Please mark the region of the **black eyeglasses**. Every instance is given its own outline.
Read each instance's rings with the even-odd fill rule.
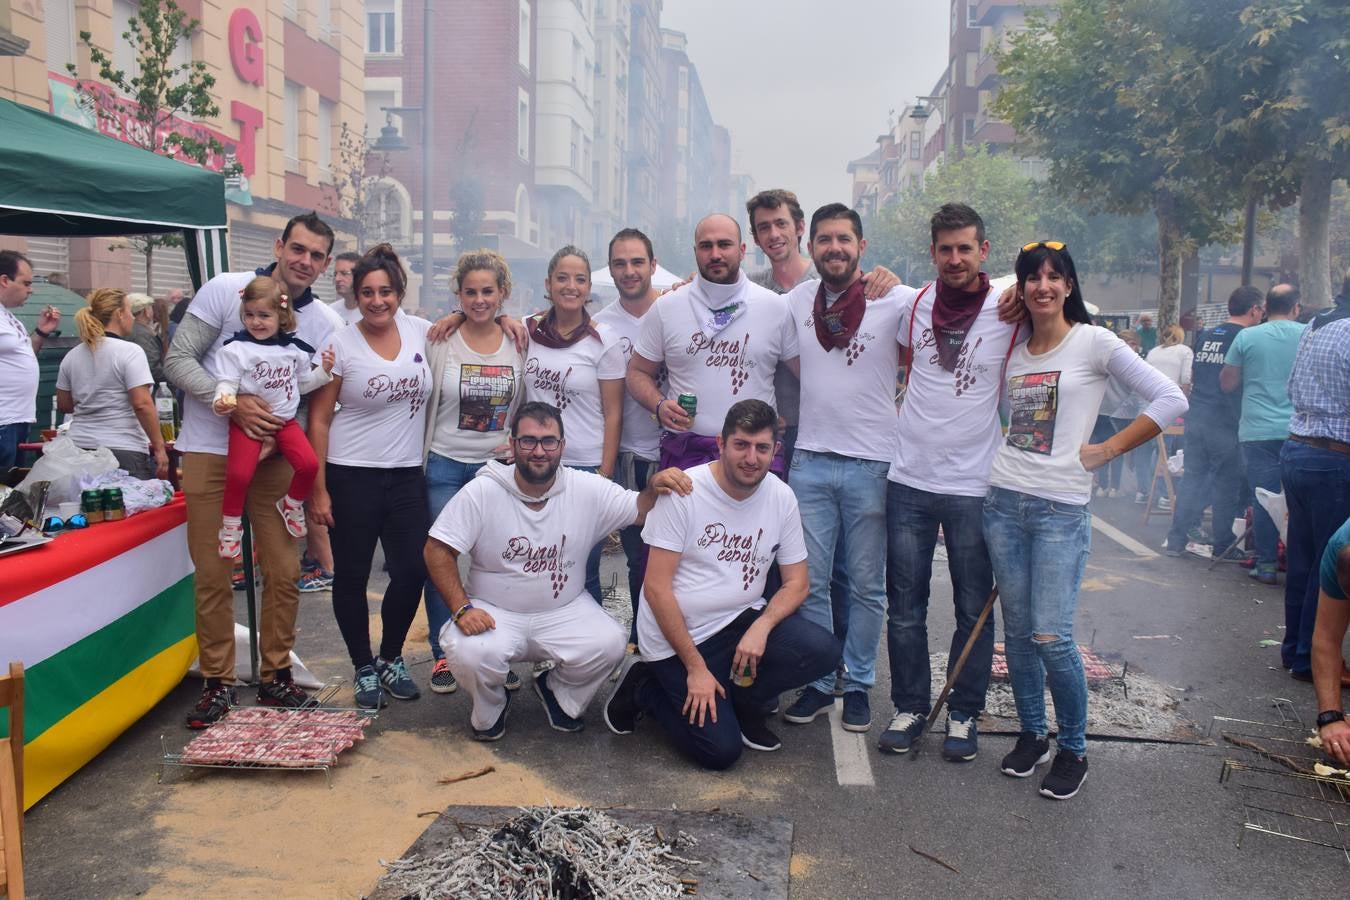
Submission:
[[[550,436],[539,438],[532,436],[516,437],[512,440],[523,450],[528,451],[532,451],[541,446],[547,452],[555,452],[560,446],[562,441],[559,437]]]

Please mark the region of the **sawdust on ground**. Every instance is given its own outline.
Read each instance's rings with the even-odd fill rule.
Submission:
[[[153,821],[161,840],[150,897],[177,898],[188,896],[273,896],[300,898],[358,897],[370,891],[384,870],[379,861],[397,859],[433,820],[417,813],[442,810],[453,804],[493,805],[572,804],[582,801],[552,786],[526,767],[502,761],[484,746],[446,732],[378,731],[340,757],[330,787],[321,773],[212,773],[171,775],[163,787],[164,799]],[[482,777],[449,785],[436,784],[438,780],[489,765],[497,770]]]

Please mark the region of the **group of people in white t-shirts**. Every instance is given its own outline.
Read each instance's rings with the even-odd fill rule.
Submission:
[[[729,767],[744,749],[776,750],[782,743],[768,726],[784,691],[800,687],[784,718],[805,725],[842,700],[841,727],[866,733],[880,637],[886,632],[895,713],[878,742],[882,752],[908,753],[931,710],[926,612],[935,545],[945,540],[957,615],[951,658],[975,644],[953,692],[943,756],[956,762],[973,759],[991,664],[994,622],[980,616],[997,582],[1022,733],[1000,768],[1022,778],[1051,758],[1042,687],[1048,677],[1056,702],[1059,752],[1040,792],[1070,798],[1086,776],[1086,686],[1071,627],[1087,551],[1091,470],[1147,439],[1186,407],[1179,389],[1088,318],[1068,249],[1053,240],[1024,246],[1013,285],[992,285],[980,267],[989,250],[976,212],[950,203],[932,217],[935,281],[917,290],[859,266],[866,244],[856,212],[832,203],[811,217],[807,248],[814,273],[783,296],[750,281],[740,269],[746,246],[731,216],[708,215],[693,234],[698,275],[665,295],[651,287],[656,254],[641,231],[621,230],[607,248],[620,300],[592,317],[589,258],[574,246],[557,251],[545,279],[549,309],[518,322],[500,315],[513,286],[504,260],[487,250],[462,255],[455,274],[460,309],[434,326],[400,312],[406,277],[394,251],[383,245],[348,263],[354,304],[339,311],[305,301],[332,248],[331,230],[313,215],[292,220],[267,271],[293,299],[297,338],[331,353],[331,377],[309,396],[308,435],[321,466],[309,497],[296,497],[275,455],[257,464],[246,507],[295,535],[294,503],[307,504],[309,525],[325,525],[334,548],[334,611],[353,662],[358,705],[419,696],[402,651],[419,600],[425,599],[433,659],[430,688],[469,693],[474,738],[502,738],[520,662],[551,662],[531,679],[552,728],[575,732],[604,679],[623,666],[603,718],[620,735],[650,716],[679,751],[706,768]],[[200,291],[173,344],[165,368],[191,399],[185,417],[189,541],[198,564],[199,637],[206,683],[188,725],[201,728],[229,711],[233,656],[220,612],[219,527],[224,421],[203,405],[237,292],[252,275],[221,276]],[[283,662],[294,636],[294,552],[265,554],[263,703],[295,707],[308,702]],[[598,546],[617,529],[627,557],[633,618],[627,630],[599,604]],[[1151,405],[1105,443],[1087,444],[1108,377],[1121,379]],[[377,540],[382,544],[391,581],[381,602],[381,646],[372,653],[365,592]],[[774,383],[786,373],[801,383],[796,445],[784,448]],[[231,421],[248,437],[265,439],[284,425],[254,399],[240,394]],[[789,211],[799,240],[808,229],[794,196],[779,190],[751,199],[749,217]],[[896,379],[903,370],[907,390],[897,413]]]

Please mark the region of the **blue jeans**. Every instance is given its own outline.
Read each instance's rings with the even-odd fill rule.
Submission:
[[[984,528],[1002,605],[1007,663],[1022,731],[1044,736],[1048,734],[1044,696],[1047,677],[1057,713],[1057,745],[1082,757],[1086,751],[1087,681],[1072,629],[1079,590],[1090,548],[1091,516],[1087,506],[1064,504],[1001,488],[991,488],[984,502]]]
[[[984,498],[931,493],[893,482],[887,482],[887,518],[889,537],[887,564],[888,621],[887,640],[892,687],[891,697],[897,711],[927,715],[931,708],[931,674],[926,621],[934,550],[940,525],[943,532],[953,586],[956,628],[950,643],[948,670],[954,665],[971,633],[993,586],[993,574],[985,541],[982,514]],[[982,628],[950,697],[951,709],[971,717],[983,711],[991,670],[995,627],[990,620]]]
[[[433,523],[450,499],[477,474],[483,463],[464,463],[430,452],[425,466],[427,498],[430,519]],[[434,659],[444,659],[444,653],[439,644],[438,634],[451,615],[447,603],[432,581],[427,578],[423,595],[428,627],[428,641]]]
[[[1167,541],[1169,548],[1184,548],[1189,530],[1200,525],[1206,505],[1212,507],[1212,546],[1215,553],[1220,553],[1233,542],[1231,527],[1234,519],[1244,514],[1246,503],[1243,495],[1244,471],[1236,430],[1191,419],[1186,423],[1185,474],[1178,489],[1178,499]]]
[[[639,706],[657,721],[680,752],[704,768],[726,769],[737,761],[743,749],[738,717],[745,715],[764,717],[762,710],[784,691],[800,687],[834,669],[840,658],[840,643],[827,631],[795,613],[782,621],[768,634],[764,653],[759,662],[755,681],[749,687],[736,687],[729,678],[737,644],[762,611],[750,609],[696,647],[710,671],[727,692],[726,697],[716,697],[716,723],[709,716],[702,727],[692,724],[681,711],[687,695],[687,670],[677,655],[647,663],[652,677],[641,683],[637,691]]]
[[[637,643],[636,622],[641,589],[644,581],[648,555],[648,547],[641,538],[642,525],[629,525],[620,530],[620,538],[627,562],[629,591],[633,616],[629,636],[629,643]],[[642,459],[627,453],[621,454],[619,467],[615,480],[627,489],[641,491],[645,489],[649,477],[655,473],[657,462]],[[632,483],[627,483],[626,475],[630,459],[632,468]]]
[[[885,611],[886,516],[885,487],[889,463],[852,458],[798,448],[789,467],[789,484],[798,500],[807,549],[810,590],[800,612],[807,620],[833,632],[843,640],[844,690],[868,692],[875,682],[875,664]],[[834,571],[842,561],[848,586],[845,635],[835,631],[832,592]],[[833,672],[812,684],[826,695],[833,689]],[[842,560],[835,557],[839,541],[847,533]]]
[[[599,605],[603,606],[603,600],[599,568],[605,537],[592,548],[587,558],[585,574],[585,589]],[[571,466],[574,470],[593,473],[598,472],[598,466]]]
[[[1310,649],[1319,595],[1319,565],[1330,537],[1350,516],[1350,455],[1307,445],[1291,439],[1285,442],[1280,457],[1282,476],[1288,508],[1287,575],[1285,589],[1285,630],[1281,650],[1283,664],[1300,675],[1311,671]]]
[[[18,464],[18,446],[27,437],[32,423],[13,423],[0,426],[0,477],[12,467]]]
[[[1281,449],[1285,442],[1280,440],[1244,441],[1241,446],[1246,466],[1247,479],[1253,491],[1259,487],[1275,493],[1281,492]],[[1258,568],[1274,572],[1277,560],[1278,528],[1262,505],[1252,497],[1253,529]]]
[[[1125,455],[1124,460],[1134,474],[1137,493],[1147,495],[1150,489],[1151,481],[1156,465],[1156,442],[1149,440],[1135,448]],[[1112,417],[1111,422],[1118,433],[1130,424],[1132,420]]]

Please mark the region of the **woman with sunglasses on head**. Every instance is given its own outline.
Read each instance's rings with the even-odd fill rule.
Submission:
[[[1188,407],[1180,388],[1139,356],[1107,328],[1091,325],[1071,255],[1062,242],[1046,241],[1024,245],[1015,265],[1018,295],[1029,313],[1030,338],[1011,353],[1005,377],[1010,427],[995,457],[984,507],[984,530],[1003,609],[1006,654],[1021,730],[1015,749],[1002,760],[1001,771],[1023,779],[1051,759],[1044,696],[1047,676],[1056,711],[1058,753],[1039,790],[1043,796],[1064,800],[1076,795],[1087,773],[1086,746],[1087,682],[1073,632],[1078,593],[1090,546],[1092,471],[1156,435]],[[1129,425],[1100,443],[1088,443],[1108,383],[1114,377],[1149,404]]]
[[[399,313],[406,288],[406,272],[393,248],[381,243],[362,256],[353,270],[353,286],[361,319],[333,334],[333,379],[311,395],[308,434],[321,464],[310,498],[311,518],[329,527],[335,564],[332,592],[334,612],[355,669],[355,701],[362,708],[380,708],[385,691],[397,699],[414,700],[420,695],[403,662],[402,647],[418,607],[426,577],[422,551],[430,525],[422,462],[431,374],[426,360],[428,320]],[[377,540],[383,549],[390,577],[381,605],[382,632],[379,656],[371,654],[367,588]]]
[[[530,344],[526,353],[525,401],[544,402],[561,409],[567,438],[561,463],[568,466],[612,477],[617,462],[621,430],[626,368],[621,345],[610,327],[593,322],[587,309],[591,290],[589,259],[583,251],[571,245],[558,249],[549,262],[545,284],[548,312],[526,318]],[[599,576],[600,544],[589,555],[586,570],[586,588],[598,604],[602,600]]]
[[[510,457],[510,421],[522,401],[523,357],[497,319],[512,290],[510,271],[504,258],[490,250],[482,249],[460,255],[455,272],[456,293],[464,316],[463,324],[447,339],[427,345],[432,378],[424,444],[426,481],[430,520],[434,521],[448,502],[492,458]],[[450,619],[450,609],[430,578],[425,584],[424,599],[433,664],[429,687],[436,693],[451,693],[458,688],[438,639],[441,629]],[[507,689],[519,688],[519,680],[508,677]]]

